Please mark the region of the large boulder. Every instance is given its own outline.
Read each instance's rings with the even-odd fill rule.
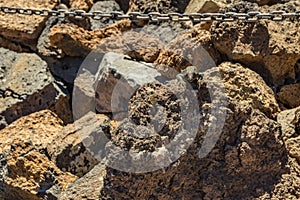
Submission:
[[[278,183],[282,174],[286,173],[285,168],[288,156],[283,142],[279,124],[265,115],[260,111],[233,98],[228,98],[228,106],[222,105],[217,107],[219,99],[211,99],[219,95],[224,95],[224,91],[219,87],[220,83],[217,69],[212,69],[204,73],[204,80],[199,80],[198,95],[200,110],[200,126],[196,136],[190,145],[178,160],[174,160],[159,170],[146,173],[134,173],[122,171],[115,167],[109,166],[106,171],[105,184],[101,192],[102,198],[113,198],[132,199],[138,197],[142,199],[156,198],[173,199],[216,199],[220,198],[233,199],[254,199],[272,191],[274,184]],[[125,150],[130,150],[141,153],[141,157],[144,152],[153,152],[158,158],[156,164],[160,162],[168,162],[168,160],[158,160],[164,157],[164,151],[155,151],[172,142],[178,137],[168,133],[175,133],[180,126],[182,113],[176,109],[178,98],[170,98],[170,93],[178,91],[176,84],[165,87],[150,83],[142,87],[132,97],[129,108],[130,119],[140,127],[133,132],[128,128],[121,125],[117,131],[111,133],[112,140],[108,145],[114,144]],[[161,121],[167,127],[158,132],[148,127],[150,122],[148,118],[155,120],[156,118],[152,118],[151,105],[154,106],[156,101],[165,108],[166,116],[158,111]],[[212,149],[206,156],[202,154],[207,147]],[[119,163],[119,165],[131,166],[130,161]],[[220,127],[221,133],[214,132],[216,127]],[[171,158],[177,151],[170,151]],[[213,140],[217,135],[217,140],[214,147]],[[224,127],[222,123],[223,117],[225,117]],[[154,163],[147,162],[147,167]],[[234,89],[228,88],[228,93]],[[216,105],[218,110],[213,111]],[[178,143],[180,149],[182,143]]]
[[[0,49],[0,56],[3,61],[0,65],[1,66],[0,73],[0,77],[1,89],[6,91],[0,99],[0,115],[4,116],[7,123],[10,123],[22,116],[44,109],[50,109],[57,113],[64,121],[66,123],[72,122],[72,114],[70,109],[68,92],[62,83],[57,82],[52,76],[47,67],[47,63],[40,58],[35,54],[22,53],[20,54],[4,49]]]

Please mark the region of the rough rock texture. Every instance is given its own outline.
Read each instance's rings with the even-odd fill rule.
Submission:
[[[187,7],[185,11],[185,13],[198,13],[209,12],[213,13],[214,12],[218,12],[220,9],[225,7],[227,2],[226,1],[226,0],[191,0]]]
[[[109,119],[108,117],[101,115],[96,115],[92,113],[88,113],[88,114],[71,125],[66,126],[61,132],[53,141],[51,145],[48,145],[47,151],[51,159],[61,170],[69,172],[77,176],[81,177],[92,169],[98,163],[100,159],[93,154],[98,152],[93,151],[95,147],[101,149],[101,143],[105,144],[107,142],[107,138],[105,141],[105,135],[102,129],[102,127],[105,131],[105,127],[110,128]],[[93,142],[89,142],[91,139]]]
[[[268,5],[281,4],[282,2],[282,4],[290,1],[291,0],[243,0],[245,1],[249,2],[256,3],[261,6]],[[242,0],[233,0],[234,4],[235,3],[239,2],[244,1]]]
[[[159,1],[151,0],[129,0],[129,11],[136,11],[145,13],[154,12],[166,13],[173,12],[178,12],[183,13],[190,0],[184,0],[180,1],[174,0],[157,0]]]
[[[205,89],[205,81],[200,81],[199,99],[201,108],[200,122],[201,126],[194,141],[188,149],[186,153],[182,155],[180,159],[173,162],[170,166],[158,171],[140,174],[125,173],[108,167],[103,190],[101,191],[102,199],[112,198],[133,199],[137,198],[144,199],[154,198],[173,199],[253,199],[272,191],[274,185],[280,180],[281,174],[285,173],[285,167],[287,160],[287,154],[281,136],[280,126],[274,121],[267,118],[263,113],[248,106],[243,105],[236,101],[229,100],[229,104],[227,108],[220,106],[218,114],[209,112],[216,102],[210,102],[208,93]],[[222,112],[227,112],[225,124],[216,145],[210,153],[202,159],[199,158],[199,150],[204,141],[209,127],[214,126],[213,123],[219,121]],[[152,151],[153,146],[160,144],[159,140],[153,140],[151,145],[146,145],[148,140],[132,140],[130,132],[123,132],[118,134],[124,143],[115,143],[124,148],[132,147],[139,151]],[[133,110],[137,107],[131,106],[132,112],[141,116],[139,119],[146,119],[142,116],[149,116],[148,109],[143,109]],[[141,90],[133,98],[140,97],[146,99],[152,95],[145,90]],[[217,81],[214,77],[216,73],[212,70],[207,75],[211,81]],[[131,105],[138,105],[142,107],[147,107],[148,101],[142,102],[135,101],[136,103]],[[163,97],[164,93],[159,94],[163,89],[154,90],[158,95]],[[214,87],[213,93],[217,94],[222,91]],[[172,127],[175,122],[166,121],[166,124]],[[135,134],[146,134],[147,132],[141,130]],[[162,101],[170,105],[175,102],[174,101]],[[171,87],[167,87],[172,91],[175,90]],[[261,177],[258,179],[253,179],[253,177]],[[213,118],[217,120],[208,121]]]
[[[221,75],[223,79],[226,90],[227,97],[231,98],[240,103],[238,104],[250,105],[254,108],[258,109],[270,118],[274,119],[280,110],[273,91],[271,89],[258,74],[251,70],[245,68],[239,64],[234,64],[226,62],[218,66]]]
[[[157,70],[153,69],[151,65],[141,63],[130,60],[130,58],[125,56],[121,54],[112,53],[108,53],[104,55],[103,60],[99,67],[99,73],[96,79],[95,102],[96,103],[95,107],[98,112],[103,113],[108,113],[115,112],[113,113],[125,112],[128,108],[128,103],[131,96],[135,91],[139,87],[148,82],[152,82],[159,79],[161,75]]]
[[[31,16],[15,14],[13,15],[0,13],[0,35],[9,40],[13,41],[29,47],[32,49],[36,49],[35,44],[36,44],[36,40],[39,35],[43,29],[47,18],[40,16]],[[9,6],[27,8],[37,8],[54,9],[58,2],[58,0],[33,0],[35,1],[19,0],[14,1],[6,0],[0,1],[0,6]],[[4,44],[3,46],[8,46]],[[2,47],[1,43],[0,44]]]
[[[283,86],[278,93],[278,98],[279,100],[285,107],[290,108],[294,108],[300,106],[300,83],[295,83],[297,84],[292,84]]]
[[[89,11],[89,10],[93,5],[94,1],[92,0],[69,0],[70,7],[73,9],[79,9],[87,11]]]
[[[68,173],[64,173],[48,159],[46,152],[46,148],[60,131],[64,123],[52,112],[47,110],[29,115],[21,118],[4,129],[0,131],[1,138],[0,149],[1,168],[0,183],[0,192],[7,200],[14,199],[18,200],[25,199],[57,199],[56,193],[59,193],[66,188],[68,184],[76,180],[76,177]]]
[[[165,67],[169,67],[174,69],[180,72],[188,66],[193,65],[197,66],[199,71],[203,71],[212,67],[216,66],[220,61],[220,57],[213,47],[211,43],[211,36],[209,32],[197,27],[182,34],[177,37],[170,42],[163,50],[159,56],[155,63],[159,65],[155,66],[160,69]]]
[[[272,84],[276,86],[286,84],[294,80],[296,76],[294,68],[300,57],[299,48],[299,42],[300,34],[298,30],[300,25],[299,21],[289,21],[277,22],[265,20],[257,23],[250,23],[236,22],[232,23],[216,22],[212,30],[212,40],[215,48],[231,60],[240,62],[260,74],[268,84]],[[285,6],[276,5],[266,8],[260,8],[253,4],[244,2],[232,5],[226,8],[225,11],[232,11],[245,12],[255,10],[266,12],[270,10],[281,9],[292,12],[300,8],[294,0],[289,3],[284,5]]]
[[[90,12],[99,11],[106,13],[109,13],[115,11],[121,11],[120,5],[115,2],[116,1],[110,0],[108,1],[100,1],[95,3],[91,9]],[[97,30],[108,26],[114,23],[116,21],[109,19],[104,19],[106,18],[98,20],[92,20],[91,18],[91,29],[93,30]]]
[[[5,170],[6,172],[2,178],[0,186],[4,196],[4,200],[8,200],[13,199],[17,200],[30,199],[34,200],[39,199],[58,199],[55,193],[65,189],[68,184],[75,181],[76,177],[68,173],[64,173],[57,168],[54,163],[50,162],[45,154],[40,153],[39,151],[33,148],[27,143],[23,144],[19,144],[12,147],[10,151],[1,154],[2,159],[0,160],[5,164],[1,170]],[[56,187],[56,191],[52,193],[47,190]]]
[[[88,31],[73,25],[61,25],[53,27],[50,36],[51,44],[60,47],[66,55],[73,56],[87,56],[89,52],[93,50],[102,53],[106,53],[112,51],[118,53],[123,53],[130,56],[135,59],[144,61],[149,62],[153,62],[157,57],[159,53],[162,48],[162,45],[158,39],[152,36],[147,35],[143,32],[137,32],[133,30],[129,30],[132,26],[130,21],[125,20],[116,23],[106,28],[100,30]],[[143,40],[143,38],[147,38],[147,41]]]
[[[103,187],[104,183],[104,178],[106,174],[106,169],[105,165],[101,164],[98,164],[88,173],[84,176],[77,180],[73,183],[69,185],[65,192],[62,193],[59,199],[60,200],[67,200],[71,199],[76,200],[93,200],[100,199],[100,192]]]
[[[22,95],[18,98],[9,96],[4,98],[0,98],[0,114],[5,117],[6,122],[10,123],[22,116],[44,109],[50,109],[57,113],[66,123],[72,122],[72,114],[70,109],[68,92],[60,82],[56,82],[48,70],[46,62],[42,60],[35,54],[30,54],[24,53],[20,54],[4,49],[0,49],[0,54],[2,61],[0,71],[1,90],[10,89],[17,94]]]

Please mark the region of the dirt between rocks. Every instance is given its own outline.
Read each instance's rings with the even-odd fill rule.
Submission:
[[[203,22],[196,24],[185,22],[142,23],[125,20],[102,19],[98,21],[90,19],[79,20],[73,17],[63,18],[4,14],[0,11],[0,200],[33,200],[160,199],[198,199],[244,199],[300,199],[300,21],[294,19],[277,22],[270,20],[262,20],[258,22]],[[0,6],[7,6],[54,9],[64,7],[70,10],[81,9],[88,12],[98,10],[105,12],[117,11],[158,12],[239,12],[284,10],[288,12],[294,12],[300,9],[299,0],[212,0],[208,1],[188,0],[181,1],[169,0],[106,0],[18,0],[14,1],[0,0]],[[25,97],[20,99],[2,92],[7,89]],[[117,96],[113,90],[118,87]],[[72,115],[78,118],[74,121]]]

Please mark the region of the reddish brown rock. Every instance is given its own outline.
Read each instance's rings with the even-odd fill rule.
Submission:
[[[31,48],[31,49],[35,49],[36,40],[39,35],[44,27],[44,25],[47,19],[46,17],[33,15],[9,14],[0,13],[0,35],[5,38],[14,42],[20,43]],[[26,8],[37,8],[54,9],[58,2],[58,0],[36,0],[32,1],[20,0],[13,1],[5,0],[0,1],[0,6],[8,6]],[[0,44],[2,47],[1,43]]]
[[[287,85],[283,86],[278,93],[278,99],[285,107],[290,108],[294,108],[300,106],[300,83],[294,83],[296,84]]]
[[[233,99],[243,105],[250,105],[254,108],[258,109],[269,117],[274,119],[280,110],[279,106],[276,100],[274,92],[271,89],[258,74],[253,71],[249,69],[245,68],[239,64],[235,64],[226,62],[218,66],[219,71],[222,77],[226,91],[227,97]]]
[[[45,149],[60,132],[63,123],[53,112],[45,110],[22,118],[0,131],[1,142],[0,145],[1,170],[0,181],[0,193],[4,193],[5,199],[42,199],[46,198],[55,199],[57,198],[57,193],[59,193],[66,188],[68,184],[76,180],[76,177],[70,174],[62,172],[58,167],[48,159]]]
[[[292,21],[286,20],[282,22],[277,22],[270,20],[264,20],[256,23],[232,22],[228,23],[224,22],[216,22],[211,30],[212,32],[212,40],[215,48],[223,54],[228,57],[229,60],[237,61],[252,69],[261,75],[267,83],[277,86],[285,84],[291,80],[295,80],[296,74],[294,67],[300,58],[300,54],[298,46],[300,34],[298,30],[300,25],[298,21]],[[293,12],[300,8],[295,1],[290,1],[292,2],[282,5],[276,5],[268,7],[263,7],[259,8],[256,4],[246,3],[244,2],[231,5],[223,11],[246,12],[256,10],[263,12],[268,12],[272,10],[280,9],[289,12]]]
[[[69,3],[71,8],[74,9],[79,9],[87,11],[89,11],[89,10],[93,5],[94,4],[93,0],[70,0]]]
[[[216,52],[211,43],[211,36],[209,32],[202,29],[198,27],[184,33],[173,40],[165,47],[155,62],[158,68],[164,68],[164,66],[172,68],[179,72],[187,67],[187,66],[194,65],[200,70],[198,71],[203,71],[210,68],[216,66],[220,62],[220,58],[218,53]]]
[[[90,51],[94,50],[101,53],[106,53],[112,51],[116,53],[122,53],[130,56],[135,59],[144,61],[149,62],[153,62],[157,57],[159,53],[162,48],[162,45],[158,39],[145,33],[132,31],[130,30],[132,26],[131,22],[127,20],[123,20],[101,30],[88,31],[78,27],[74,25],[59,25],[52,28],[50,36],[50,40],[53,46],[57,46],[62,49],[65,54],[71,56],[79,56],[86,57]],[[142,39],[147,38],[147,41]]]

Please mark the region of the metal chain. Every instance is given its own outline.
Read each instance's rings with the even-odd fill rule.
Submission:
[[[7,88],[8,89],[0,89],[0,97],[4,98],[9,97],[11,97],[15,99],[23,100],[29,95],[25,94],[21,94],[23,95],[17,93],[11,89]]]
[[[116,20],[127,19],[134,21],[139,21],[141,20],[154,22],[169,21],[175,21],[179,22],[186,21],[191,21],[195,23],[205,21],[226,21],[228,22],[240,20],[249,22],[253,22],[258,21],[264,19],[275,21],[282,21],[288,19],[296,20],[300,20],[300,10],[294,12],[276,11],[272,11],[267,13],[263,13],[258,11],[253,11],[245,13],[230,12],[220,13],[198,13],[186,14],[174,13],[162,14],[157,12],[153,12],[146,14],[138,12],[132,12],[125,14],[122,12],[111,12],[107,13],[99,11],[87,12],[83,10],[72,10],[70,11],[65,9],[55,10],[46,9],[24,8],[12,7],[4,6],[0,6],[0,12],[12,14],[34,15],[45,16],[56,16],[60,18],[70,17],[74,17],[80,19],[87,18],[91,18],[95,20],[99,20],[104,18],[108,18]]]

